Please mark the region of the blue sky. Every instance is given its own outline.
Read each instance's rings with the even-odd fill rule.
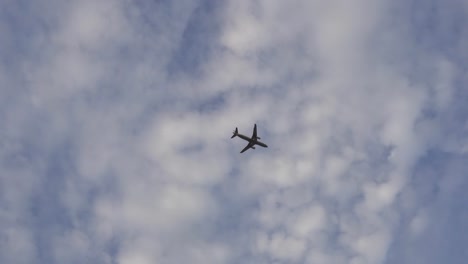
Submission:
[[[369,0],[295,1],[128,1],[124,0],[82,1],[5,1],[0,2],[0,229],[0,263],[8,263],[312,263],[465,263],[468,256],[468,194],[468,162],[468,67],[468,4],[464,1],[373,1]],[[258,148],[239,155],[245,143],[229,137],[236,126],[241,133],[249,134],[255,122],[268,149]]]

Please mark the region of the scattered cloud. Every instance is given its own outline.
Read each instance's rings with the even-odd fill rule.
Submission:
[[[210,1],[51,1],[4,1],[0,6],[0,122],[0,263],[356,263],[462,263],[466,258],[467,203],[465,171],[468,146],[467,67],[467,4],[454,0],[442,2],[412,1],[228,1],[217,3]],[[259,134],[269,146],[239,154],[245,142],[229,138],[234,127],[249,135],[255,122]]]

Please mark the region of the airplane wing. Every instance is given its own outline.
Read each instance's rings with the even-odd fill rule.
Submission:
[[[244,152],[253,146],[253,144],[249,142],[248,145],[239,153],[243,153]]]
[[[253,131],[252,139],[255,139],[256,141],[257,137],[257,128],[255,123]]]

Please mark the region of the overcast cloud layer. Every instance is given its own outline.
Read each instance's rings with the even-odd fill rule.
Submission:
[[[468,3],[462,0],[431,1],[421,0],[344,0],[176,1],[82,0],[70,1],[48,0],[4,0],[0,2],[0,263],[113,263],[126,264],[163,263],[353,263],[465,263],[468,258],[468,72]],[[241,133],[249,135],[255,122],[258,126],[258,134],[270,148],[259,148],[239,154],[246,142],[229,136],[236,125]]]

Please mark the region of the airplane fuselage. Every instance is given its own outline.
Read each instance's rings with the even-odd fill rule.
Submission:
[[[242,134],[238,133],[237,136],[251,143],[267,148],[268,146],[266,144],[255,139],[253,139]]]

